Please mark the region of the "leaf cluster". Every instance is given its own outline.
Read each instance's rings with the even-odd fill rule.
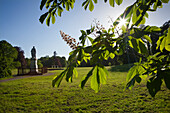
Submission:
[[[107,30],[103,28],[101,29],[96,26],[91,26],[91,28],[86,30],[81,30],[81,34],[82,34],[79,38],[81,45],[71,52],[68,60],[69,64],[66,70],[63,71],[60,75],[55,77],[53,81],[53,86],[59,86],[64,76],[66,76],[66,81],[72,81],[73,75],[77,75],[74,67],[79,65],[83,61],[90,60],[90,64],[94,66],[82,80],[81,83],[81,88],[84,88],[85,84],[90,77],[91,79],[91,88],[98,92],[101,84],[105,84],[107,78],[108,72],[104,67],[101,62],[109,58],[113,58],[117,55],[121,55],[124,54],[127,48],[131,48],[135,50],[140,58],[140,61],[133,66],[129,71],[127,77],[127,82],[126,89],[130,89],[134,86],[135,82],[140,83],[142,79],[148,79],[147,86],[148,90],[153,98],[161,88],[162,82],[163,80],[169,90],[169,85],[170,81],[169,77],[170,69],[170,53],[169,55],[170,47],[170,28],[169,24],[165,29],[155,26],[144,26],[146,17],[148,19],[148,12],[152,12],[157,10],[157,8],[162,8],[164,2],[168,4],[169,0],[137,0],[133,4],[126,8],[124,12],[113,22],[113,26]],[[47,16],[53,11],[58,10],[58,7],[62,4],[65,9],[69,10],[68,6],[72,8],[70,4],[65,7],[63,4],[72,3],[74,4],[75,1],[69,0],[60,0],[59,4],[56,0],[42,0],[41,7],[40,5],[41,10],[45,3],[47,9],[49,6],[48,4],[52,2],[56,4],[55,9],[50,9],[54,7],[52,5],[48,12],[40,17],[40,21],[42,22],[46,19],[48,27],[49,25],[49,19]],[[88,6],[90,11],[93,11],[94,7],[94,3],[96,4],[98,0],[85,0],[82,5],[86,11]],[[120,5],[124,0],[104,0],[104,2],[109,1],[109,3],[114,8],[115,4]],[[121,26],[121,32],[117,30],[121,19],[126,19],[126,24]],[[91,43],[91,45],[86,46],[85,43],[88,39]],[[152,38],[155,34],[157,36],[156,41]],[[91,37],[93,33],[95,37]],[[154,48],[157,50],[153,52]]]
[[[46,18],[46,23],[48,27],[50,25],[50,21],[52,21],[52,24],[54,24],[56,20],[57,15],[61,17],[61,15],[65,8],[68,12],[71,8],[72,10],[74,7],[75,0],[43,0],[41,1],[40,10],[44,9],[43,8],[44,6],[47,10],[48,8],[48,11],[42,15],[41,16],[39,19],[39,20],[43,25],[43,23]]]

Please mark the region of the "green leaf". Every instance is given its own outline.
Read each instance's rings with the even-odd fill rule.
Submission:
[[[127,82],[136,75],[138,74],[137,71],[138,66],[133,66],[128,72],[126,79]]]
[[[61,17],[61,14],[63,11],[62,7],[59,6],[58,8],[58,12],[57,10],[59,16]]]
[[[144,25],[146,21],[145,18],[145,17],[140,18],[142,19],[140,23],[138,25],[144,24],[142,25]]]
[[[74,50],[70,52],[69,55],[71,56],[75,51],[76,50]]]
[[[105,51],[103,54],[104,59],[107,60],[108,60],[108,59],[110,55],[109,56],[109,52],[110,51],[106,50]]]
[[[86,32],[84,30],[80,30],[82,34],[82,35],[86,35]]]
[[[110,53],[110,57],[112,60],[115,56],[115,54],[114,53]]]
[[[66,10],[69,11],[69,3],[67,2],[65,2]]]
[[[146,19],[147,18],[149,17],[149,16],[147,12],[145,14]]]
[[[138,40],[133,38],[132,40],[131,38],[131,42],[130,40],[132,47],[133,49],[134,47],[135,51],[139,52],[137,51],[139,51],[138,46]]]
[[[165,36],[166,40],[165,45],[165,49],[168,51],[170,51],[170,27],[168,30],[168,33],[166,37]]]
[[[139,43],[140,52],[145,55],[148,55],[148,51],[145,45],[144,46],[144,42],[143,44],[140,40]]]
[[[93,11],[94,7],[92,0],[90,0],[89,9],[91,11]]]
[[[97,1],[98,0],[93,0],[96,5]]]
[[[134,79],[139,83],[141,82],[141,78],[138,76]]]
[[[100,84],[100,80],[98,70],[98,66],[94,66],[96,67],[94,68],[91,80],[91,87],[94,91],[95,89],[96,94],[99,90]]]
[[[103,69],[106,75],[109,76],[109,73],[105,67],[103,65]]]
[[[55,76],[53,80],[52,81],[52,85],[54,88],[55,84],[58,88],[60,84],[67,71],[68,70],[64,70],[59,76]]]
[[[82,5],[82,6],[86,6],[84,5],[89,1],[87,0],[83,2]]]
[[[50,2],[48,2],[49,0],[46,2],[46,9],[48,9],[50,5]]]
[[[40,10],[42,10],[44,6],[47,1],[48,0],[43,0],[41,1]]]
[[[91,32],[94,32],[95,28],[95,26],[92,27],[91,25]]]
[[[118,5],[122,4],[123,0],[115,0],[117,4]]]
[[[164,80],[167,88],[170,90],[170,70],[165,70],[163,74]]]
[[[131,90],[135,83],[135,76],[126,84],[126,88],[124,89],[130,89]]]
[[[126,32],[127,27],[124,25],[122,25],[121,28],[123,33],[127,33]]]
[[[69,66],[68,68],[67,66],[67,71],[68,69],[66,76],[66,81],[68,82],[72,82],[73,72],[74,67],[73,66]]]
[[[127,18],[131,18],[131,17],[133,10],[133,5],[132,5],[128,7],[127,7],[124,13],[126,19]]]
[[[162,29],[156,26],[151,26],[150,29],[151,27],[150,31],[151,30],[150,32],[160,32],[161,30]]]
[[[88,36],[89,41],[90,39],[91,45],[93,42],[93,38],[92,38]]]
[[[86,10],[90,2],[91,1],[87,0],[87,2],[85,4],[84,9]]]
[[[162,82],[161,77],[160,79],[159,75],[155,76],[154,76],[147,81],[147,87],[151,96],[154,97],[155,97],[156,94],[159,90],[160,92]]]
[[[123,53],[123,46],[122,48],[118,48],[120,49],[114,52],[116,55],[122,55]]]
[[[133,7],[133,13],[132,20],[133,24],[135,24],[137,20],[137,14],[136,13],[137,9],[135,4]]]
[[[153,43],[152,42],[151,38],[147,35],[144,35],[143,38],[145,38],[149,43]]]
[[[109,2],[110,6],[114,7],[114,0],[109,0]]]
[[[68,59],[68,61],[76,60],[75,59],[75,58],[77,54],[78,51],[76,50],[73,51],[68,54],[70,55]]]
[[[74,2],[70,3],[71,10],[72,9],[74,8]]]
[[[74,73],[75,77],[78,77],[78,73],[75,67],[73,70],[73,75]]]
[[[84,48],[84,51],[87,53],[92,53],[93,49],[91,46],[88,46]]]
[[[170,1],[168,0],[160,0],[164,3],[168,3]]]
[[[52,13],[52,24],[56,23],[55,22],[55,17]]]
[[[142,30],[138,28],[134,28],[134,34],[132,36],[135,38],[140,38],[144,36],[145,35],[143,31],[140,31]]]
[[[142,4],[145,5],[146,1],[147,0],[142,0]]]
[[[47,10],[48,9],[50,5],[53,0],[47,0],[46,5]]]
[[[166,38],[164,37],[160,45],[160,51],[164,51],[163,50],[165,46],[166,40]]]
[[[46,22],[47,26],[51,25],[50,24],[51,13],[50,12],[46,20]]]
[[[84,50],[82,49],[80,49],[77,59],[78,61],[82,61],[83,60],[83,56]]]
[[[107,30],[103,29],[102,30],[103,33],[107,33]]]
[[[89,30],[86,30],[88,36],[91,32],[91,29],[87,29]]]
[[[159,48],[163,38],[164,38],[164,36],[160,36],[158,42],[157,40],[157,45],[156,49],[158,49]]]
[[[83,89],[86,83],[89,78],[93,73],[93,71],[95,67],[93,67],[88,73],[86,76],[84,76],[82,80],[80,85],[82,89]]]
[[[128,72],[126,79],[127,83],[128,82],[126,86],[126,89],[132,89],[133,85],[134,86],[136,80],[139,84],[141,81],[141,77],[139,77],[144,75],[142,74],[146,72],[146,71],[142,66],[140,63],[136,63],[136,65],[131,68]]]
[[[44,13],[46,14],[41,15],[40,19],[39,20],[41,23],[42,25],[44,21],[48,14],[48,12]]]
[[[104,68],[98,67],[98,68],[99,73],[98,71],[99,74],[100,79],[99,77],[100,80],[100,83],[105,84],[106,84],[107,78],[104,70],[102,69]]]
[[[83,58],[83,59],[87,64],[89,59],[90,61],[90,55],[86,53],[84,57]]]

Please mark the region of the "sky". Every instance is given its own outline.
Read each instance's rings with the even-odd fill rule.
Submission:
[[[120,6],[115,5],[114,8],[109,5],[109,3],[104,3],[104,0],[98,0],[98,4],[95,4],[93,12],[91,12],[88,10],[85,11],[81,4],[86,0],[76,0],[75,5],[73,10],[63,12],[61,17],[56,17],[56,24],[50,24],[49,28],[45,23],[45,21],[42,25],[39,21],[39,17],[46,12],[45,8],[41,11],[39,7],[42,0],[0,0],[0,41],[5,40],[14,46],[19,46],[23,50],[25,54],[24,54],[26,58],[31,58],[31,50],[34,45],[37,52],[37,58],[43,57],[47,56],[47,55],[51,57],[56,50],[58,56],[64,56],[68,59],[69,53],[72,50],[62,39],[59,32],[61,30],[67,34],[68,34],[74,38],[78,41],[78,39],[81,35],[80,30],[85,30],[91,27],[94,19],[97,19],[103,25],[107,28],[111,25],[109,17],[110,17],[114,20],[124,11],[126,7],[134,3],[136,0],[124,0]],[[162,5],[164,6],[153,13],[149,13],[149,19],[146,20],[146,25],[160,26],[167,21],[170,20],[170,3]]]

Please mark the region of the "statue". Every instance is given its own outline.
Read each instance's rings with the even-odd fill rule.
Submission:
[[[28,74],[33,74],[34,75],[38,74],[38,68],[36,56],[36,50],[34,45],[33,48],[31,50],[31,54],[32,56],[30,66],[30,73]]]
[[[34,45],[31,51],[32,58],[36,58],[36,50]]]
[[[54,52],[54,56],[55,58],[57,54],[55,50]]]

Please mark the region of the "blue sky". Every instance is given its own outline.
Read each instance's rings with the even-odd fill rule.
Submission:
[[[80,35],[80,30],[85,30],[89,28],[95,18],[100,21],[100,23],[107,27],[112,24],[107,22],[110,21],[109,16],[114,20],[124,11],[126,7],[134,3],[135,0],[124,0],[122,5],[118,6],[116,5],[113,9],[108,3],[104,3],[104,0],[98,0],[98,4],[96,4],[93,12],[88,11],[90,10],[85,11],[81,5],[84,0],[76,0],[74,9],[69,11],[70,12],[65,11],[62,13],[62,17],[58,17],[55,24],[51,24],[48,28],[45,23],[43,24],[39,23],[39,18],[41,14],[45,13],[46,10],[41,11],[39,7],[42,0],[0,0],[0,40],[7,40],[11,45],[21,47],[24,51],[27,58],[32,57],[30,52],[33,46],[35,46],[37,50],[37,57],[39,58],[47,55],[52,56],[55,50],[59,56],[63,56],[68,57],[71,50],[67,44],[63,41],[59,33],[60,29],[61,30],[70,35],[78,40]],[[154,25],[161,26],[162,24],[170,19],[170,3],[164,5],[162,9],[158,9],[158,11],[153,13],[149,13],[149,19],[146,20],[146,25]]]

